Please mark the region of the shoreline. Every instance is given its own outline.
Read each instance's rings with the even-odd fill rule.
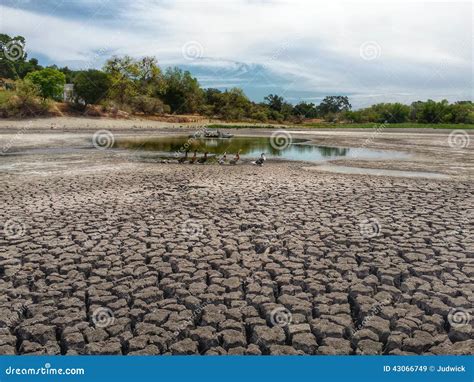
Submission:
[[[174,122],[158,121],[140,118],[124,119],[103,118],[91,117],[45,117],[43,118],[7,119],[0,119],[0,132],[7,132],[11,129],[19,129],[27,127],[33,131],[38,130],[48,130],[66,131],[107,129],[116,130],[133,130],[137,129],[141,131],[169,128],[174,128],[193,129],[207,125],[216,125],[229,126],[224,128],[239,131],[253,129],[274,131],[279,129],[292,130],[300,130],[307,133],[318,132],[357,132],[366,133],[371,130],[379,130],[390,131],[390,133],[404,133],[409,132],[414,133],[441,134],[455,130],[461,130],[465,129],[469,134],[474,135],[474,125],[452,124],[452,128],[430,127],[423,127],[422,123],[419,127],[397,127],[397,124],[373,124],[373,126],[361,127],[349,127],[347,123],[340,126],[311,126],[288,124],[253,123],[249,122],[231,122],[204,120],[193,122]],[[237,126],[246,126],[243,128],[233,129],[231,126]]]
[[[388,160],[366,159],[347,159],[331,160],[330,164],[360,169],[367,168],[373,170],[398,171],[429,172],[438,173],[457,179],[465,179],[474,178],[474,131],[467,130],[466,135],[469,143],[467,147],[449,147],[449,131],[434,129],[384,129],[380,130],[374,129],[310,129],[293,128],[284,130],[294,138],[306,138],[313,144],[332,147],[361,148],[389,151],[397,151],[409,154],[409,158]],[[136,125],[140,121],[122,120],[117,125],[116,120],[104,119],[89,119],[79,118],[81,124],[77,125],[77,119],[64,118],[61,126],[57,121],[51,130],[51,120],[34,120],[30,123],[17,122],[16,126],[11,126],[5,121],[0,121],[0,145],[4,157],[8,157],[9,152],[41,148],[67,147],[93,148],[91,143],[92,135],[99,130],[107,130],[115,137],[119,138],[138,136],[143,137],[188,134],[201,126],[200,124],[172,124],[157,122],[151,128],[148,121],[141,121],[143,125]],[[269,136],[281,129],[256,128],[240,128],[225,130],[237,136]],[[318,166],[318,163],[305,162],[304,165]]]

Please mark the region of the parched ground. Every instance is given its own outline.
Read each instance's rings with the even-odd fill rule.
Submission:
[[[449,175],[449,179],[433,179],[335,174],[308,169],[308,164],[270,161],[260,168],[246,163],[236,166],[162,164],[140,162],[124,153],[90,148],[67,149],[77,132],[69,132],[45,141],[57,151],[21,153],[11,136],[2,135],[2,143],[10,142],[8,153],[0,158],[0,219],[3,229],[0,233],[0,354],[423,354],[473,354],[473,282],[474,270],[472,146],[454,151],[442,144],[446,137],[420,135],[391,137],[384,135],[366,144],[366,137],[325,135],[325,144],[367,145],[378,148],[410,148],[417,159],[398,163],[370,162],[371,167],[440,172]],[[25,133],[20,142],[25,143],[33,133]],[[49,132],[35,132],[45,138]]]

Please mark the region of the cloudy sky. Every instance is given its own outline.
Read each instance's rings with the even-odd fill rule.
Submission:
[[[242,87],[252,100],[260,101],[268,93],[277,93],[294,103],[304,100],[317,103],[326,95],[347,94],[356,108],[379,102],[399,101],[404,102],[430,98],[435,99],[464,100],[473,98],[472,34],[472,2],[373,1],[311,1],[237,0],[203,1],[182,0],[174,1],[142,0],[131,1],[113,0],[0,0],[0,32],[26,37],[28,57],[37,57],[43,65],[54,64],[76,68],[100,68],[107,57],[113,55],[156,56],[161,66],[175,65],[191,71],[204,87],[231,88]]]

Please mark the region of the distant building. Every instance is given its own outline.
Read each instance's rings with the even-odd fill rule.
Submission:
[[[65,84],[63,90],[63,101],[66,102],[73,102],[74,100],[74,85],[72,84]]]

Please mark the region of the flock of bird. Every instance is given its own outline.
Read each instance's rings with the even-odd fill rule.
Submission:
[[[192,157],[188,157],[188,151],[185,152],[184,156],[178,159],[178,163],[182,164],[186,163],[193,164],[197,163],[198,164],[204,164],[211,159],[216,160],[219,165],[227,165],[225,164],[233,165],[237,165],[240,160],[240,154],[242,150],[239,150],[232,159],[227,160],[227,152],[224,152],[222,156],[218,157],[208,157],[209,152],[205,152],[203,156],[198,158],[197,155],[197,151],[195,150]],[[265,154],[266,153],[262,153],[260,157],[251,163],[255,165],[262,166],[266,159]]]

